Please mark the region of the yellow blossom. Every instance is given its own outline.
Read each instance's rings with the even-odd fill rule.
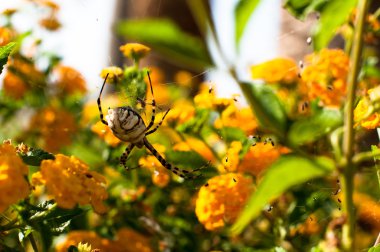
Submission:
[[[20,200],[27,197],[29,193],[29,184],[25,178],[28,174],[28,167],[23,163],[21,159],[17,154],[15,148],[9,143],[3,143],[0,147],[0,213],[7,209],[10,205],[16,203]]]
[[[11,8],[7,8],[9,9],[6,9],[1,13],[6,16],[11,16],[18,11],[16,10],[18,9]]]
[[[61,154],[57,154],[55,160],[44,160],[41,164],[40,172],[33,174],[32,181],[34,185],[44,184],[46,186],[48,194],[52,196],[60,207],[70,209],[74,208],[77,204],[82,205],[91,204],[97,213],[105,213],[107,209],[103,202],[108,196],[105,186],[106,184],[106,179],[100,174],[94,171],[89,170],[89,166],[73,156],[69,157]]]
[[[306,66],[302,74],[302,83],[300,86],[300,92],[310,100],[319,99],[326,106],[330,106],[339,107],[345,98],[346,90],[346,82],[349,65],[349,58],[341,49],[323,49],[319,52],[310,54],[305,57],[305,62]]]
[[[91,127],[91,130],[107,143],[109,145],[113,147],[115,147],[122,142],[121,141],[121,140],[116,137],[108,126],[103,124],[101,121],[99,121]]]
[[[177,100],[173,105],[173,107],[167,115],[165,119],[165,123],[170,124],[172,123],[176,125],[178,124],[182,124],[189,120],[193,118],[195,114],[195,109],[193,104],[187,100]]]
[[[78,93],[83,94],[87,91],[86,86],[86,82],[81,74],[76,70],[70,67],[61,65],[59,65],[54,68],[54,71],[57,76],[57,85],[60,91],[61,90],[63,93],[68,94],[73,94]]]
[[[52,152],[56,152],[62,147],[71,144],[71,137],[77,129],[75,119],[72,114],[64,110],[52,107],[48,107],[40,111],[32,117],[30,125],[30,131],[38,134],[41,136],[42,144],[45,150]]]
[[[4,46],[15,39],[16,35],[15,31],[9,28],[5,27],[0,27],[0,46]]]
[[[223,172],[224,170],[228,172],[236,172],[239,164],[240,162],[239,158],[239,154],[242,149],[242,143],[238,141],[233,141],[231,144],[229,149],[228,149],[226,154],[222,161],[222,165],[218,168],[220,172]]]
[[[123,70],[120,68],[115,66],[111,66],[103,69],[102,70],[100,74],[100,77],[104,79],[105,79],[107,75],[108,73],[107,81],[105,82],[109,83],[113,83],[116,82],[122,78],[123,76]]]
[[[252,179],[237,173],[228,173],[214,177],[208,180],[207,184],[201,187],[196,202],[195,212],[200,222],[204,225],[207,230],[214,230],[222,228],[227,224],[233,223],[236,219],[241,211],[244,207],[247,200],[253,190],[252,183]]]
[[[223,128],[224,127],[234,127],[239,128],[245,131],[246,134],[254,134],[254,131],[257,129],[258,125],[256,120],[255,119],[251,109],[249,107],[241,109],[237,108],[235,104],[232,104],[226,108],[221,114],[221,117],[216,119],[214,123],[215,127],[219,129]]]
[[[111,246],[111,241],[107,239],[99,237],[94,231],[88,231],[83,230],[83,231],[70,231],[66,237],[64,242],[60,243],[56,246],[56,252],[67,252],[69,247],[72,246],[78,246],[79,243],[83,243],[87,244],[93,248],[98,249],[102,251],[112,251],[110,250],[109,250]]]
[[[124,54],[124,56],[134,60],[137,61],[141,58],[145,56],[150,50],[150,48],[144,45],[137,43],[128,43],[120,47],[120,51]]]
[[[23,80],[16,75],[9,71],[8,71],[5,76],[3,81],[3,85],[4,93],[9,96],[15,99],[21,99],[30,87]]]
[[[380,114],[377,112],[371,113],[371,110],[372,102],[378,101],[380,98],[380,88],[378,87],[377,87],[372,89],[368,90],[368,96],[366,96],[359,101],[354,111],[354,121],[358,124],[360,124],[363,128],[370,129],[374,129],[380,127]]]
[[[251,74],[253,79],[261,79],[268,83],[279,83],[277,82],[286,83],[293,83],[297,81],[298,77],[298,68],[294,60],[283,58],[277,58],[251,67]]]
[[[222,111],[234,103],[234,98],[221,98],[216,96],[214,91],[204,83],[201,86],[200,91],[194,98],[194,102],[197,107],[211,109],[215,109],[220,112]]]

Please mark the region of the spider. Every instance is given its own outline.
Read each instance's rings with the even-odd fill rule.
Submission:
[[[181,169],[167,162],[145,137],[153,133],[160,127],[164,120],[170,109],[167,110],[158,124],[153,128],[155,121],[156,104],[153,93],[153,89],[149,72],[147,72],[152,98],[151,107],[152,105],[152,117],[147,127],[139,113],[129,106],[117,107],[112,109],[108,108],[108,114],[104,117],[101,105],[101,97],[108,75],[107,74],[101,88],[99,96],[97,100],[100,117],[101,122],[109,127],[115,136],[121,140],[129,143],[122,155],[120,159],[120,162],[127,171],[129,169],[126,164],[129,155],[134,147],[141,148],[144,146],[151,152],[164,167],[173,173],[185,179],[193,179],[199,177],[199,175],[192,175],[194,172],[199,171],[203,167],[189,171]]]

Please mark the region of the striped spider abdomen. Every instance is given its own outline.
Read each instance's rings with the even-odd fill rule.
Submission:
[[[143,147],[143,139],[145,136],[146,130],[146,126],[140,115],[129,106],[119,107],[108,110],[108,115],[105,117],[109,127],[112,131],[114,135],[118,138],[123,141],[132,143],[139,147]]]

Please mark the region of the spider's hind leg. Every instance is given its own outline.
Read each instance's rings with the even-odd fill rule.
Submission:
[[[126,170],[131,170],[127,167],[126,163],[129,155],[135,146],[134,144],[129,144],[125,150],[120,158],[120,164],[123,165]]]
[[[143,140],[144,144],[146,147],[157,159],[164,167],[173,173],[185,179],[195,179],[201,176],[201,174],[195,175],[193,174],[196,172],[202,169],[203,167],[190,171],[182,169],[179,168],[167,162],[158,152],[148,141],[145,137]]]

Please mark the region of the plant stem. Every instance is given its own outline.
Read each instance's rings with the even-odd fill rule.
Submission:
[[[354,237],[355,233],[355,214],[353,200],[353,195],[354,185],[353,181],[355,172],[355,165],[353,161],[354,145],[354,140],[355,134],[354,130],[353,113],[355,102],[355,96],[357,84],[357,80],[360,69],[361,58],[363,45],[363,37],[365,20],[369,2],[368,0],[359,0],[358,7],[358,15],[355,21],[355,30],[350,60],[350,69],[348,79],[347,101],[345,109],[344,135],[343,142],[343,150],[345,162],[345,168],[342,175],[342,183],[344,195],[343,210],[346,215],[347,221],[343,227],[342,244],[343,249],[347,251],[354,251],[355,243]]]

